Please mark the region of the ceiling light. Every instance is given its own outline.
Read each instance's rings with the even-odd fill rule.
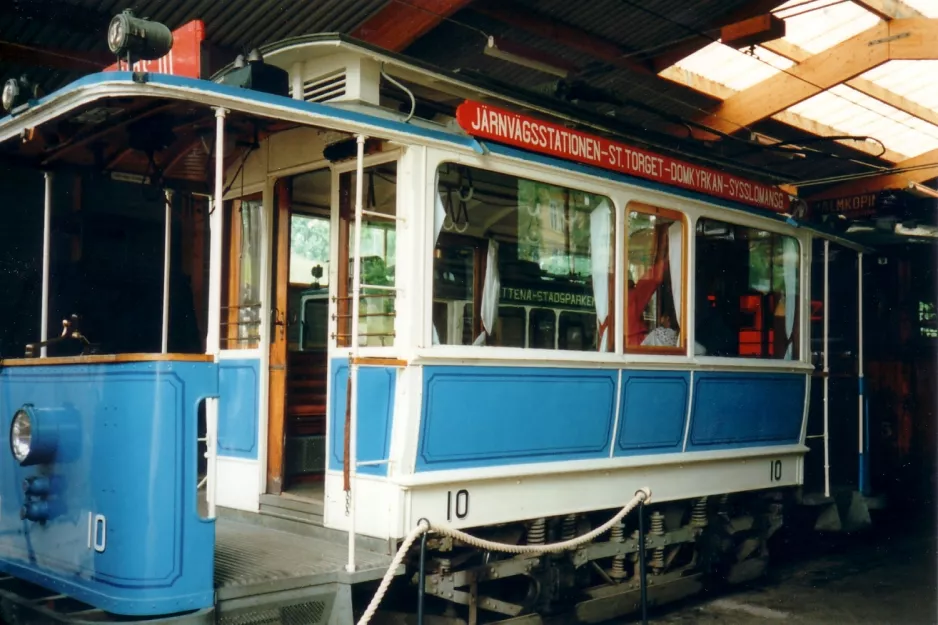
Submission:
[[[497,43],[495,37],[489,36],[484,50],[484,54],[531,69],[565,78],[569,75],[570,70],[549,62],[539,60],[532,57],[533,51],[521,52],[520,48],[502,40]]]

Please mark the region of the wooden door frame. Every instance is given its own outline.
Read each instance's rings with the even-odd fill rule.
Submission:
[[[271,239],[272,277],[270,293],[272,300],[269,337],[267,458],[266,477],[266,493],[280,494],[284,486],[284,460],[286,425],[287,338],[286,313],[288,294],[290,232],[291,178],[285,177],[276,180],[274,187],[273,220],[273,235]]]

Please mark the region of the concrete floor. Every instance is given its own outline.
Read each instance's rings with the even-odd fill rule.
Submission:
[[[744,625],[759,623],[917,625],[938,623],[935,526],[930,514],[899,520],[889,519],[875,525],[876,529],[857,536],[820,539],[791,550],[799,552],[776,564],[768,577],[762,582],[734,592],[661,609],[649,615],[649,622],[657,625],[682,623]]]

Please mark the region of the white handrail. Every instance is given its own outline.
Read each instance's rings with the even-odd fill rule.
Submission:
[[[347,507],[349,519],[348,542],[348,563],[345,570],[352,572],[356,571],[355,553],[355,489],[353,485],[356,472],[357,422],[357,397],[359,334],[360,329],[361,253],[362,222],[363,210],[362,202],[363,190],[363,165],[365,137],[359,134],[357,141],[355,218],[355,232],[353,256],[352,298],[349,376],[350,391],[349,396],[349,451],[346,460],[348,464],[349,478],[347,497]]]
[[[161,345],[161,350],[164,354],[168,353],[169,306],[170,300],[170,268],[171,238],[171,223],[173,191],[168,189],[164,191],[165,201],[164,218],[165,222],[164,227],[164,250],[163,283],[162,322]]]
[[[44,172],[44,179],[45,186],[44,195],[43,253],[41,307],[41,318],[40,341],[44,343],[48,338],[49,278],[51,252],[50,247],[51,214],[52,202],[52,172]],[[47,357],[47,346],[43,345],[40,353],[41,357]]]
[[[221,290],[222,248],[224,221],[223,217],[224,157],[224,141],[226,108],[215,108],[216,118],[215,157],[215,182],[210,215],[210,264],[208,326],[206,340],[206,352],[214,357],[214,362],[218,364],[220,356]],[[208,461],[206,497],[209,518],[215,518],[217,483],[217,448],[218,398],[207,398],[206,403],[206,457]]]

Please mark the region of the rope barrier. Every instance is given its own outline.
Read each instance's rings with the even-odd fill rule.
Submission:
[[[608,531],[621,520],[638,505],[648,501],[651,496],[651,490],[646,487],[638,490],[630,501],[615,515],[607,522],[587,533],[569,540],[544,545],[516,545],[496,542],[478,538],[460,530],[443,525],[432,525],[425,519],[421,519],[415,527],[406,536],[367,608],[356,625],[367,625],[377,610],[406,554],[415,541],[424,533],[433,532],[456,539],[470,545],[484,550],[515,554],[532,554],[555,553],[572,549],[589,542]]]

